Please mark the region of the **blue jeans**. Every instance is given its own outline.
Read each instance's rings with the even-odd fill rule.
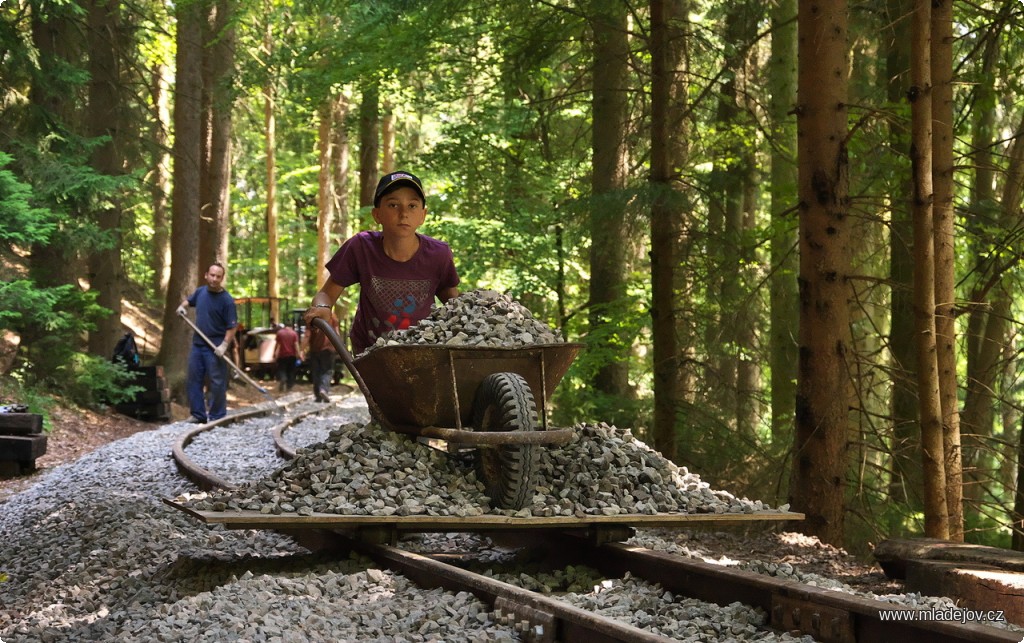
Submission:
[[[189,357],[186,389],[192,416],[206,422],[222,418],[226,415],[227,365],[222,358],[218,358],[210,346],[193,344]],[[209,383],[207,392],[204,396],[204,385],[207,378]]]

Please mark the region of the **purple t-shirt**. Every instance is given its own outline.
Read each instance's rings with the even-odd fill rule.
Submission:
[[[418,233],[420,245],[415,255],[407,261],[400,262],[388,257],[384,250],[383,235],[380,231],[363,231],[347,240],[326,265],[332,280],[342,287],[360,283],[360,297],[350,334],[354,353],[360,353],[387,331],[394,329],[405,329],[428,316],[435,297],[442,291],[457,286],[460,280],[456,271],[452,253],[448,244]]]

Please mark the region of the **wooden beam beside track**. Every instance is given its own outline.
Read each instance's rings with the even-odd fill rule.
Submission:
[[[355,529],[367,527],[388,527],[403,531],[479,531],[540,528],[549,529],[576,529],[597,526],[628,526],[652,528],[680,527],[711,523],[720,524],[766,521],[774,522],[803,520],[804,514],[796,512],[764,511],[743,514],[737,513],[699,514],[665,514],[645,515],[641,514],[537,517],[518,517],[489,514],[469,517],[416,515],[407,516],[353,515],[314,513],[309,515],[289,514],[266,514],[255,511],[198,511],[172,499],[163,499],[166,504],[184,512],[207,524],[221,524],[230,529]]]

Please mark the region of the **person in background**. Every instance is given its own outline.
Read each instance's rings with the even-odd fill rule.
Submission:
[[[276,332],[276,342],[274,352],[277,368],[278,392],[290,391],[294,387],[298,362],[302,357],[298,335],[294,329],[282,323]]]
[[[237,328],[237,317],[234,299],[224,288],[225,268],[221,262],[213,262],[205,274],[206,285],[198,287],[193,293],[184,299],[177,309],[179,315],[186,316],[188,307],[195,307],[195,325],[216,347],[211,347],[198,333],[194,333],[188,361],[186,390],[189,402],[192,423],[208,423],[224,417],[227,412],[227,367],[225,355],[232,343]]]
[[[323,286],[314,296],[305,316],[307,327],[314,317],[329,320],[333,306],[345,288],[356,283],[360,286],[358,306],[351,326],[350,337],[353,353],[359,354],[387,331],[407,328],[428,316],[435,299],[445,302],[458,295],[459,279],[450,247],[446,243],[417,232],[426,217],[426,198],[420,179],[409,172],[397,171],[382,176],[375,191],[372,214],[381,230],[360,232],[346,241],[325,266],[330,274]]]
[[[238,340],[234,342],[234,349],[232,359],[237,366],[244,368],[245,364],[244,355],[247,329],[243,323],[241,321],[236,325],[235,336]],[[235,372],[233,379],[240,377]]]
[[[310,369],[315,400],[324,403],[330,402],[330,387],[333,377],[337,352],[326,333],[312,325],[310,329],[307,359]],[[332,311],[330,316],[329,323],[335,332],[339,332],[339,321]]]

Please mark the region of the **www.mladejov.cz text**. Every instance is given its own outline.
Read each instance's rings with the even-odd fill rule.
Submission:
[[[958,622],[962,624],[970,622],[1001,622],[1005,621],[1004,611],[1000,610],[976,610],[956,608],[934,608],[932,609],[901,609],[879,610],[879,618],[883,621],[935,621]]]

